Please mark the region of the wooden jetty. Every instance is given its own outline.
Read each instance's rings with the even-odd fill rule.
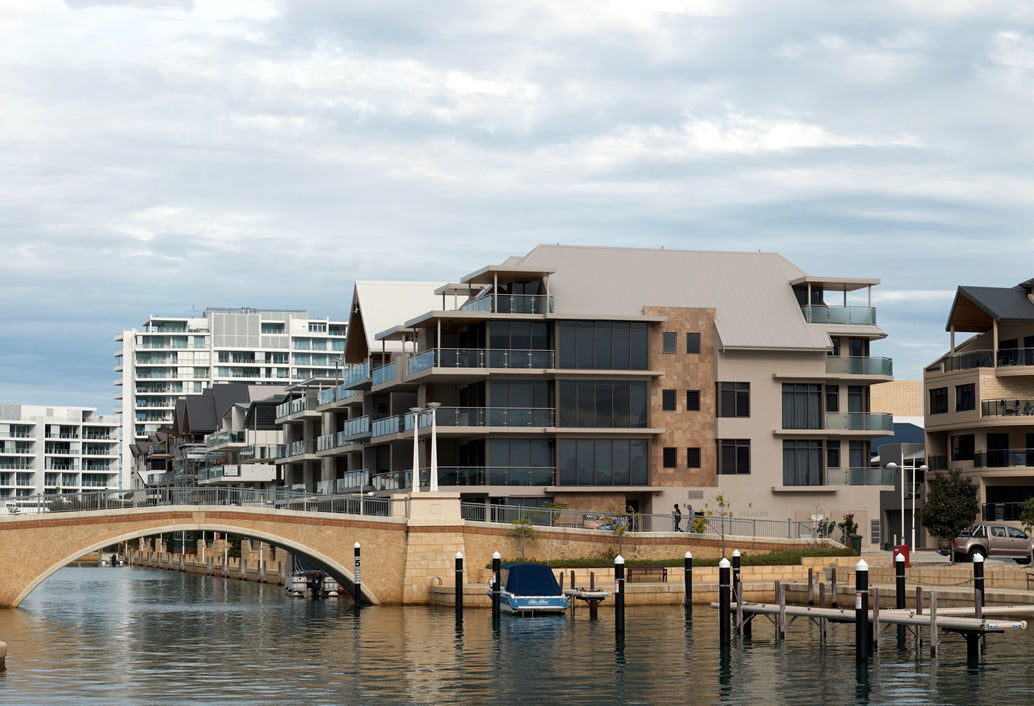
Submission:
[[[590,613],[590,619],[595,621],[598,617],[598,604],[610,596],[609,592],[593,590],[586,590],[579,587],[574,589],[566,589],[562,592],[567,597],[573,613],[576,599],[584,601],[588,604]]]
[[[966,638],[968,657],[978,657],[986,634],[1027,629],[1027,621],[1001,619],[1001,616],[1034,615],[1034,605],[994,606],[967,608],[936,608],[936,591],[931,591],[931,607],[925,612],[921,609],[881,609],[877,607],[867,612],[868,622],[873,635],[872,646],[876,650],[881,628],[889,625],[902,626],[914,632],[919,648],[923,643],[921,629],[926,628],[928,632],[931,656],[935,655],[941,632],[953,632]],[[785,605],[785,587],[776,586],[777,604],[733,602],[730,607],[737,629],[749,637],[751,620],[760,614],[775,624],[777,639],[785,639],[786,624],[799,617],[813,621],[821,627],[821,640],[826,638],[826,622],[855,623],[858,618],[856,609]],[[720,608],[720,603],[712,603],[712,608]],[[984,616],[999,616],[992,619]]]

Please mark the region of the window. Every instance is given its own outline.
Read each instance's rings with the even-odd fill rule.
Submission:
[[[647,426],[647,405],[648,383],[641,381],[558,380],[557,427],[631,427],[642,428]]]
[[[689,447],[687,450],[687,468],[700,468],[701,464],[700,447]]]
[[[675,468],[677,464],[677,450],[673,447],[666,447],[662,449],[663,467],[666,468]]]
[[[686,354],[700,354],[700,333],[686,333]]]
[[[840,468],[840,447],[838,442],[827,442],[826,455],[826,464],[827,468]]]
[[[871,448],[869,440],[853,440],[849,442],[849,454],[848,465],[852,468],[865,468],[870,465],[871,453]]]
[[[828,354],[833,357],[840,357],[841,348],[840,339],[839,337],[831,337],[832,349]]]
[[[750,417],[750,401],[749,383],[743,382],[721,382],[717,384],[718,402],[718,417]]]
[[[973,460],[975,447],[974,438],[974,434],[964,434],[951,437],[951,461]]]
[[[559,368],[645,370],[648,366],[648,325],[643,322],[575,321],[559,321],[557,325],[557,359]],[[548,337],[536,336],[536,330],[532,329],[532,348],[549,348]]]
[[[839,386],[835,385],[828,385],[825,387],[826,403],[826,412],[835,413],[839,412]]]
[[[261,334],[269,335],[284,334],[285,332],[285,324],[282,322],[261,322]]]
[[[750,439],[724,439],[717,441],[718,463],[718,474],[750,474]]]
[[[676,399],[675,390],[667,389],[662,390],[662,409],[666,411],[672,411],[676,410]]]
[[[819,384],[796,384],[788,383],[782,385],[782,425],[784,429],[823,429],[822,391]]]
[[[848,386],[847,392],[848,394],[848,413],[869,413],[869,388],[864,386]]]
[[[700,390],[686,390],[686,411],[700,411]]]
[[[869,353],[869,340],[862,338],[848,338],[849,350],[849,356],[854,357],[868,357]]]
[[[649,486],[648,462],[649,441],[640,439],[561,439],[556,440],[557,485],[631,486]]]
[[[666,354],[672,354],[676,353],[676,332],[663,332],[662,337],[662,352]]]
[[[818,440],[783,440],[783,486],[823,485],[822,450],[823,443]]]
[[[975,409],[975,384],[972,383],[968,384],[955,386],[956,397],[955,404],[956,411],[966,411]]]
[[[947,387],[929,389],[929,414],[940,414],[948,412],[947,391]]]

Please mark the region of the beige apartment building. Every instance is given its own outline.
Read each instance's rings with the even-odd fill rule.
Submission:
[[[1012,287],[958,287],[945,328],[950,334],[950,351],[926,368],[924,375],[926,447],[930,471],[958,470],[978,483],[982,519],[1016,521],[1024,501],[1034,493],[1034,279]],[[973,334],[960,342],[957,334]]]
[[[314,381],[278,410],[277,421],[286,425],[285,444],[303,453],[276,461],[307,490],[331,480],[336,490],[388,493],[412,488],[414,466],[422,487],[430,486],[430,466],[436,465],[439,488],[460,492],[464,501],[491,505],[560,503],[590,511],[629,506],[644,514],[671,513],[672,507],[717,512],[717,495],[723,495],[735,517],[787,522],[854,514],[865,543],[879,543],[880,493],[895,487],[886,470],[869,466],[871,439],[892,435],[892,415],[870,409],[871,386],[892,380],[891,360],[872,355],[870,348],[886,336],[877,324],[870,293],[879,280],[809,275],[778,254],[540,245],[526,255],[486,266],[448,283],[356,283],[340,380]],[[431,448],[432,413],[437,444]]]

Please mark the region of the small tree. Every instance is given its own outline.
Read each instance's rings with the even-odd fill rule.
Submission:
[[[604,526],[608,527],[613,535],[619,537],[619,548],[618,553],[623,555],[623,538],[631,530],[632,526],[638,522],[638,513],[630,506],[623,507],[617,504],[613,504],[608,507],[607,512],[603,517],[604,521]]]
[[[971,480],[961,475],[957,469],[949,473],[934,475],[925,503],[919,514],[920,523],[934,536],[941,540],[951,541],[963,531],[972,525],[979,512],[979,504],[977,500],[977,485]]]
[[[1019,520],[1028,534],[1034,533],[1034,496],[1025,501],[1019,516]]]
[[[509,532],[510,536],[519,539],[521,556],[522,561],[525,560],[525,541],[537,539],[541,537],[541,535],[529,519],[525,517],[521,517],[513,521],[511,530]]]

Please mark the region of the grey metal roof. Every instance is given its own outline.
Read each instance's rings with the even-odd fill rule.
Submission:
[[[956,330],[973,331],[984,330],[975,321],[972,311],[967,304],[974,306],[995,321],[1034,322],[1034,305],[1028,297],[1033,280],[1029,280],[1012,288],[959,286],[949,314],[946,330],[950,330],[954,324]]]

